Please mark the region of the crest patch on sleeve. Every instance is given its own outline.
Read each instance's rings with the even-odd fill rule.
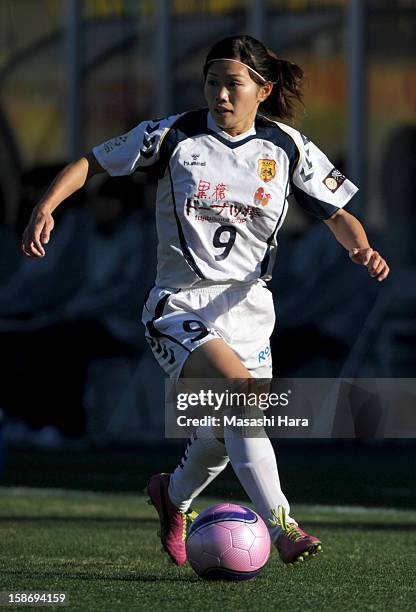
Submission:
[[[331,192],[335,193],[340,186],[342,185],[346,178],[338,169],[333,168],[328,175],[324,178],[323,183]]]

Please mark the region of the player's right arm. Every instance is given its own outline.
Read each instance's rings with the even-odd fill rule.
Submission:
[[[105,171],[97,161],[94,155],[90,153],[71,163],[64,167],[54,180],[40,201],[34,208],[27,226],[23,233],[21,247],[24,254],[29,257],[45,257],[45,250],[43,245],[48,243],[51,231],[53,230],[54,224],[52,213],[65,199],[84,186],[86,180],[95,174]]]
[[[105,171],[111,176],[125,176],[133,173],[136,169],[146,171],[150,169],[158,159],[161,144],[165,135],[180,115],[172,115],[170,117],[142,122],[125,134],[111,139],[93,148],[92,152],[66,166],[53,182],[39,203],[33,210],[31,217],[22,237],[22,251],[29,257],[42,257],[46,254],[43,245],[47,243],[54,224],[52,213],[56,207],[68,197],[83,186],[88,178],[94,174]]]

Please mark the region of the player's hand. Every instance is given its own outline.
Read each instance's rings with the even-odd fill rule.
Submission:
[[[24,254],[29,257],[45,257],[45,250],[43,245],[48,243],[52,229],[53,231],[54,223],[52,215],[48,212],[38,210],[36,206],[32,213],[31,217],[22,237],[21,248]]]
[[[367,267],[368,272],[371,277],[375,278],[379,281],[383,281],[388,276],[390,269],[386,262],[378,252],[369,247],[370,248],[355,248],[349,251],[350,258],[355,263],[363,265]]]

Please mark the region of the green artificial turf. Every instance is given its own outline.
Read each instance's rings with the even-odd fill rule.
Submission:
[[[69,605],[62,607],[48,606],[52,609],[85,611],[176,610],[250,611],[285,610],[379,611],[412,610],[416,608],[415,580],[416,552],[416,511],[357,507],[299,505],[293,508],[293,514],[306,529],[322,538],[324,553],[296,569],[289,569],[280,562],[275,550],[260,577],[244,583],[206,582],[198,578],[189,566],[177,569],[161,551],[156,532],[158,525],[154,509],[144,503],[144,497],[132,494],[9,487],[0,489],[0,591],[67,592]],[[197,510],[222,500],[202,497],[196,506]]]

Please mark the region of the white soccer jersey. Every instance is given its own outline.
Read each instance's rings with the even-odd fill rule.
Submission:
[[[297,130],[258,115],[251,130],[233,138],[218,128],[206,108],[162,119],[144,121],[127,133],[95,147],[93,153],[102,167],[112,176],[128,175],[137,170],[155,173],[159,180],[157,193],[156,214],[158,237],[158,267],[156,285],[160,287],[184,288],[203,283],[222,283],[245,282],[260,278],[270,280],[276,254],[277,234],[287,213],[290,194],[307,212],[320,219],[327,219],[339,208],[344,207],[358,189],[338,171],[318,148]]]

